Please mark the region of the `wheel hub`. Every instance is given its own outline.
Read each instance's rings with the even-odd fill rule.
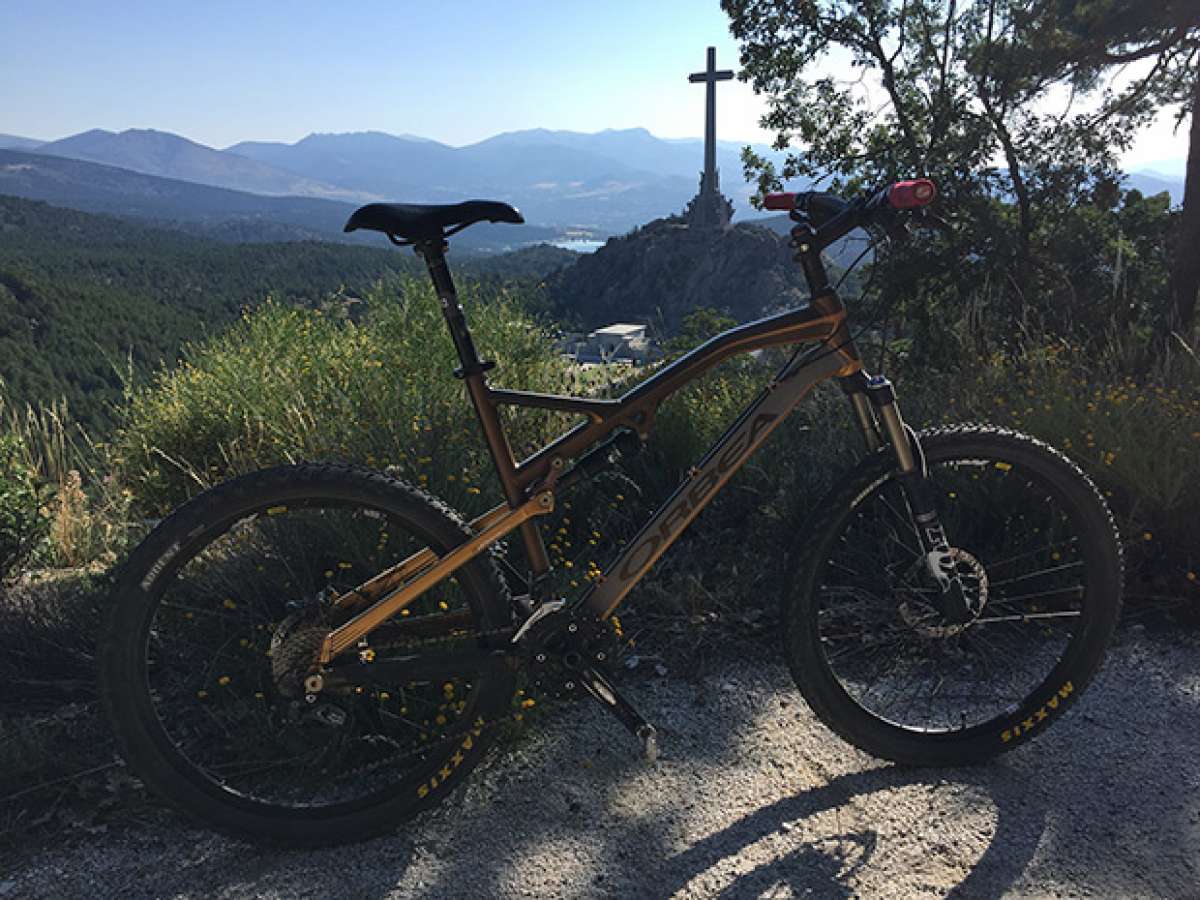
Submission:
[[[971,554],[960,548],[950,548],[948,555],[952,561],[970,607],[970,618],[964,622],[946,622],[945,617],[924,599],[912,601],[908,600],[901,602],[898,609],[900,616],[907,625],[925,637],[933,639],[950,637],[959,634],[980,617],[988,601],[988,579],[985,567]],[[924,569],[924,563],[920,561],[919,566]]]
[[[321,649],[330,628],[326,625],[312,620],[311,614],[302,610],[284,619],[273,634],[270,647],[272,677],[275,687],[283,696],[293,699],[299,698],[307,693],[306,680],[315,674]]]

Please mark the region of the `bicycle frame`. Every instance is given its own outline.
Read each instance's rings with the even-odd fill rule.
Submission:
[[[535,582],[551,568],[535,518],[553,512],[555,490],[569,459],[577,458],[620,429],[630,429],[646,440],[658,407],[668,397],[734,354],[777,346],[816,343],[807,353],[796,352],[722,435],[602,575],[586,591],[577,603],[601,619],[609,617],[628,593],[730,479],[817,384],[834,377],[844,379],[869,445],[877,436],[875,423],[858,383],[865,382],[861,362],[845,326],[846,311],[832,288],[814,296],[807,308],[784,312],[722,332],[651,376],[617,399],[604,400],[489,388],[485,375],[493,365],[478,358],[444,258],[445,245],[440,241],[420,244],[463,367],[454,373],[464,380],[507,500],[469,524],[475,536],[441,558],[426,548],[335,599],[335,604],[351,610],[367,607],[329,634],[320,654],[321,665],[348,649],[435,584],[519,528]],[[587,419],[521,462],[516,460],[497,414],[502,404],[581,414]]]

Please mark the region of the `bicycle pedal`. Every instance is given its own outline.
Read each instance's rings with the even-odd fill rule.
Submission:
[[[659,753],[658,734],[657,729],[652,725],[648,723],[638,729],[636,736],[642,741],[642,755],[645,762],[649,764],[653,764],[657,761]]]

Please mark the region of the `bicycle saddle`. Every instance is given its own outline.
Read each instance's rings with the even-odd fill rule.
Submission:
[[[447,235],[444,229],[451,228],[453,233],[479,221],[500,222],[520,224],[525,221],[517,209],[503,202],[483,200],[471,200],[455,204],[427,205],[396,203],[372,203],[357,209],[351,216],[344,227],[345,233],[360,229],[375,230],[406,241],[418,241],[436,239]]]

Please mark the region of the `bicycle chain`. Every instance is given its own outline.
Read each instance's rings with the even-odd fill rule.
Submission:
[[[444,745],[451,745],[462,741],[464,733],[478,737],[512,721],[519,721],[522,713],[518,708],[490,721],[485,721],[457,732],[445,736],[414,750],[370,762],[341,773],[334,780],[340,780],[368,773],[386,765],[392,766],[436,752]],[[503,636],[511,639],[512,626],[467,634],[388,643],[372,649],[402,649],[409,650],[426,646],[443,644],[454,641],[477,640]]]
[[[510,711],[489,721],[485,720],[454,733],[445,736],[414,750],[373,761],[351,769],[336,776],[336,780],[359,776],[386,765],[390,766],[400,764],[415,758],[438,752],[441,747],[458,743],[466,733],[478,737],[512,721],[520,721],[526,706]],[[459,641],[486,641],[501,637],[510,642],[514,631],[512,626],[477,632],[428,638],[388,642],[371,648],[378,651],[395,650],[411,651],[423,647],[443,645]],[[564,695],[546,691],[538,691],[536,696],[530,696],[536,682],[533,678],[516,696],[526,695],[525,700],[533,701],[532,706],[547,700],[562,700]]]

